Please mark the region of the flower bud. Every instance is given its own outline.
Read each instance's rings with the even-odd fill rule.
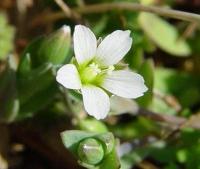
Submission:
[[[18,68],[18,76],[27,76],[32,70],[37,68],[44,64],[48,63],[55,64],[62,64],[65,60],[67,64],[69,62],[71,58],[69,53],[71,45],[71,34],[70,27],[66,26],[64,26],[55,32],[47,36],[42,36],[35,39],[28,45],[22,54]]]
[[[67,56],[69,52],[71,44],[71,31],[69,26],[64,25],[64,26],[54,33],[51,34],[45,38],[44,39],[38,52],[38,56],[41,63],[48,62],[50,62],[54,64],[59,64],[63,63],[66,59],[69,61],[69,57],[68,59]]]
[[[95,165],[101,162],[104,156],[104,150],[102,144],[97,140],[93,138],[88,138],[80,142],[79,146],[78,147],[78,155],[82,163],[83,162],[87,164],[94,165]]]

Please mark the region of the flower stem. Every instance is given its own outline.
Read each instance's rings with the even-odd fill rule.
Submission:
[[[67,106],[68,111],[68,115],[73,118],[74,117],[76,117],[74,111],[73,112],[73,107],[71,103],[65,90],[64,87],[60,86],[59,89],[63,97],[66,108]]]
[[[101,13],[109,11],[118,10],[122,10],[120,11],[126,10],[135,12],[136,11],[140,11],[154,13],[163,16],[167,17],[195,23],[200,24],[200,15],[192,13],[176,10],[160,7],[152,6],[148,6],[136,3],[126,2],[117,2],[115,3],[105,3],[90,5],[86,5],[79,7],[73,8],[72,7],[70,11],[74,13],[80,14],[97,13]],[[62,11],[58,12],[44,14],[43,14],[42,18],[40,13],[31,23],[30,27],[34,27],[41,24],[46,24],[47,22],[51,22],[68,17],[69,18],[73,19],[75,18],[71,15],[66,15],[66,13]]]
[[[180,11],[166,8],[161,7],[151,6],[142,5],[137,3],[125,2],[120,2],[116,3],[104,3],[91,5],[87,5],[73,9],[76,11],[83,14],[93,13],[97,13],[115,10],[121,10],[136,11],[140,11],[154,13],[163,16],[181,20],[200,23],[200,15],[187,12]]]

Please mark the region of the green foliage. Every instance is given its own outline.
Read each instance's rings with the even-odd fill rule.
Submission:
[[[123,63],[115,66],[116,69],[128,66],[134,71],[142,75],[148,88],[144,96],[135,100],[119,98],[113,102],[111,96],[111,111],[106,119],[101,121],[88,117],[83,109],[82,96],[79,90],[66,90],[57,84],[55,79],[56,71],[60,66],[71,62],[73,42],[69,30],[64,27],[48,35],[32,37],[38,32],[27,26],[28,31],[22,29],[32,40],[20,54],[21,46],[17,43],[13,46],[15,27],[9,25],[6,16],[0,12],[0,122],[9,123],[27,119],[40,113],[40,120],[57,131],[54,127],[54,119],[66,118],[68,129],[60,134],[65,148],[73,154],[82,167],[96,169],[111,169],[152,168],[175,169],[199,169],[200,163],[200,133],[199,128],[200,94],[200,61],[199,57],[200,51],[200,34],[198,22],[194,30],[186,29],[188,23],[165,19],[157,15],[138,11],[124,10],[112,10],[105,13],[102,9],[101,13],[96,12],[84,14],[80,13],[81,19],[77,20],[73,17],[56,20],[58,15],[52,20],[44,17],[44,27],[55,28],[62,24],[69,24],[73,31],[75,23],[82,23],[90,27],[100,41],[108,34],[118,29],[125,30],[130,29],[133,44]],[[83,5],[81,0],[70,0],[66,2],[70,8],[74,8],[94,3],[125,2],[121,0],[85,0]],[[125,0],[129,2],[140,3],[146,5],[176,5],[180,7],[176,0],[163,2],[154,0]],[[186,123],[179,125],[169,123],[163,114],[167,114],[171,119],[180,117],[185,118]],[[49,7],[53,15],[59,9],[53,1],[40,2],[44,8]],[[131,146],[125,154],[120,157],[116,150],[127,141]],[[28,37],[22,37],[20,33],[15,42],[22,40],[28,41]],[[160,114],[152,119],[150,110]],[[92,78],[91,73],[85,73],[86,80]],[[147,115],[138,113],[144,109],[147,111]],[[170,103],[165,99],[169,97],[174,99]],[[197,129],[187,128],[192,122],[192,126]],[[179,109],[175,109],[174,103],[178,104]],[[10,56],[15,61],[13,66]],[[12,54],[14,48],[18,50]],[[146,166],[140,166],[146,162]],[[157,46],[161,50],[156,50]]]
[[[121,160],[122,160],[122,168],[127,169],[129,169],[134,165],[141,161],[145,158],[150,157],[159,162],[163,165],[166,165],[166,168],[174,169],[181,169],[181,166],[177,165],[178,164],[185,165],[187,169],[188,168],[191,168],[198,169],[198,168],[200,164],[199,162],[200,158],[199,153],[200,155],[200,147],[198,143],[199,137],[200,139],[200,134],[198,130],[195,130],[190,128],[186,128],[181,131],[180,139],[174,141],[173,144],[167,144],[167,142],[156,142],[142,148],[138,148],[135,150],[123,156]]]
[[[113,134],[108,132],[109,133],[100,133],[88,132],[76,130],[70,130],[61,133],[62,140],[66,148],[67,148],[79,159],[79,163],[83,166],[87,167],[88,168],[107,169],[107,168],[111,169],[115,169],[119,168],[119,163],[117,155],[116,157],[115,144],[115,140]],[[89,147],[92,149],[87,149],[87,147]]]
[[[70,51],[71,37],[70,32],[66,32],[64,27],[49,35],[35,39],[27,48],[26,48],[21,57],[22,58],[18,68],[18,85],[20,105],[20,114],[17,119],[23,119],[23,118],[32,116],[36,112],[44,107],[53,100],[54,96],[58,90],[55,80],[56,65],[61,64],[65,61],[69,62],[70,60],[69,49]]]
[[[20,78],[19,77],[18,86],[20,105],[20,115],[17,117],[20,119],[32,116],[34,112],[36,112],[42,108],[54,98],[52,97],[57,90],[56,85],[54,78],[53,67],[51,63],[42,65],[36,69],[32,70],[27,76]]]
[[[132,166],[136,165],[136,164],[141,162],[149,153],[149,150],[146,148],[140,148],[142,149],[137,149],[127,154],[126,154],[122,157],[120,163],[121,161],[121,169],[131,169],[132,167]]]
[[[141,27],[144,31],[149,37],[152,41],[162,49],[167,52],[168,52],[173,55],[182,57],[187,56],[191,54],[191,51],[188,44],[185,41],[185,40],[179,38],[179,35],[176,28],[172,25],[171,25],[167,22],[159,17],[153,14],[145,13],[141,13],[139,17],[139,22],[141,26]]]
[[[63,27],[61,29],[50,35],[38,38],[31,43],[25,50],[23,53],[16,73],[14,69],[11,69],[9,65],[3,74],[2,72],[1,79],[2,80],[1,87],[1,91],[0,95],[4,101],[1,103],[3,108],[1,109],[3,118],[8,122],[10,121],[19,120],[32,116],[51,102],[54,98],[54,96],[58,91],[57,85],[55,81],[55,77],[56,67],[60,64],[70,61],[70,57],[69,53],[71,41],[70,32],[65,32]],[[7,90],[11,93],[6,95],[6,99],[4,99],[5,95],[4,94]]]
[[[89,119],[80,120],[79,124],[79,128],[82,130],[92,132],[98,132],[102,133],[103,132],[107,132],[108,130],[105,124],[102,122],[95,119],[91,119],[87,118]]]
[[[15,119],[18,114],[19,108],[19,100],[17,96],[18,92],[17,93],[16,82],[16,74],[14,70],[12,68],[9,62],[6,68],[0,75],[1,82],[0,85],[0,122],[11,122]]]
[[[118,137],[124,140],[128,140],[136,138],[141,138],[148,134],[149,133],[155,133],[155,134],[159,132],[157,124],[156,124],[152,121],[141,117],[136,120],[132,120],[129,122],[122,123],[117,125],[118,126],[110,126],[110,130]]]
[[[187,73],[181,72],[171,69],[169,69],[157,68],[155,72],[155,88],[163,93],[168,94],[170,94],[176,96],[179,100],[182,106],[187,107],[189,107],[197,104],[198,102],[199,104],[200,96],[200,77]],[[192,100],[191,98],[192,96]]]
[[[7,23],[7,18],[5,14],[4,13],[0,13],[0,60],[5,60],[8,56],[8,55],[13,49],[13,44],[15,31],[14,28]]]
[[[141,106],[146,107],[148,107],[152,102],[153,96],[154,74],[154,65],[153,60],[150,59],[146,60],[145,61],[141,66],[139,69],[139,72],[144,78],[146,86],[147,84],[148,90],[144,95],[143,97],[137,99],[137,100]]]
[[[42,41],[41,45],[38,50],[38,54],[34,57],[36,57],[35,60],[38,60],[39,63],[42,63],[49,62],[53,64],[62,64],[65,60],[65,62],[69,62],[71,58],[68,56],[71,45],[71,34],[70,29],[67,33],[68,30],[64,30],[67,29],[64,25],[63,27],[48,36]]]
[[[35,68],[36,68],[45,63],[50,63],[54,65],[62,64],[62,63],[70,61],[71,57],[69,54],[71,45],[71,36],[70,31],[68,32],[66,31],[64,26],[52,34],[45,36],[39,37],[33,40],[27,47],[22,54],[20,63],[18,69],[18,73],[22,74],[27,72],[27,68],[29,70]]]

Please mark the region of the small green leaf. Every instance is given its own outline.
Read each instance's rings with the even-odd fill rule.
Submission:
[[[117,153],[115,149],[115,147],[112,151],[112,152],[105,156],[102,162],[99,166],[98,169],[119,169],[120,167],[120,163],[119,159],[117,155]]]
[[[187,156],[188,150],[186,149],[181,149],[177,151],[176,154],[177,158],[180,163],[183,163],[187,161]]]
[[[69,131],[65,131],[61,133],[61,136],[63,143],[65,146],[67,148],[74,153],[76,153],[76,150],[80,141],[87,138],[95,136],[95,135],[96,134],[83,131],[75,130],[71,130]]]
[[[0,121],[6,122],[10,122],[14,121],[14,120],[18,114],[19,109],[19,105],[18,92],[16,86],[16,74],[14,70],[8,65],[5,71],[1,72],[0,77]]]
[[[153,94],[154,78],[154,64],[152,59],[147,59],[149,60],[145,60],[145,61],[140,68],[138,72],[144,77],[145,83],[147,86],[148,87],[148,91],[144,94],[144,96],[138,99],[137,100],[140,105],[144,107],[148,107],[152,102]]]
[[[17,119],[21,119],[27,117],[34,116],[32,115],[48,104],[53,98],[54,94],[57,90],[57,88],[54,75],[54,69],[52,64],[46,64],[42,65],[36,69],[35,69],[30,72],[24,77],[19,77],[17,82],[18,86],[19,95],[20,103],[20,113]]]
[[[131,49],[129,56],[128,54],[126,58],[127,58],[126,60],[129,65],[132,69],[138,70],[141,65],[142,65],[144,58],[144,52],[142,48],[136,47],[136,49],[134,48],[135,49]]]
[[[39,55],[38,57],[38,51],[41,45],[44,40],[44,36],[40,36],[42,37],[39,37],[33,40],[25,49],[22,54],[20,58],[21,58],[20,61],[18,68],[18,74],[21,76],[26,75],[26,73],[27,73],[32,69],[39,67],[42,63],[41,64],[38,60]]]
[[[97,132],[101,133],[109,131],[108,130],[105,124],[102,122],[95,119],[83,119],[85,120],[81,120],[79,123],[79,126],[81,130],[83,130],[91,132]]]
[[[92,26],[91,24],[91,27],[93,31],[97,37],[102,34],[102,33],[106,26],[108,21],[108,18],[105,14],[103,17],[98,19],[99,20],[95,20],[95,22]]]
[[[177,29],[172,25],[167,22],[158,16],[154,15],[156,14],[152,14],[141,12],[139,18],[139,22],[141,26],[141,27],[144,31],[155,44],[165,51],[173,55],[178,56],[187,56],[191,54],[191,51],[189,46],[186,42],[185,40],[179,38],[179,35]]]
[[[97,139],[101,141],[104,146],[105,152],[105,154],[109,154],[113,149],[114,148],[115,140],[113,134],[109,132],[108,132],[104,134],[100,134],[96,136]]]
[[[18,70],[18,76],[26,76],[31,70],[31,64],[32,66],[31,62],[31,58],[29,53],[26,53],[22,60],[21,60]]]
[[[198,104],[200,99],[200,77],[192,74],[180,71],[178,71],[174,69],[166,69],[157,67],[155,70],[155,89],[163,94],[173,95],[179,99],[179,101],[183,107],[187,108],[188,106],[192,106]]]
[[[14,28],[7,23],[7,18],[5,14],[1,13],[0,14],[0,60],[2,60],[6,59],[8,55],[13,49],[13,44],[15,31]]]

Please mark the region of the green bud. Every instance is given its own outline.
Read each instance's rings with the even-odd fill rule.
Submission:
[[[71,32],[70,27],[66,26],[64,26],[54,33],[51,34],[45,38],[44,39],[38,52],[38,58],[41,63],[48,62],[50,62],[54,64],[60,64],[64,62],[65,61],[70,49],[71,41]],[[69,59],[68,60],[69,62]]]
[[[88,164],[93,165],[95,165],[101,162],[104,156],[104,150],[102,144],[97,140],[93,138],[88,138],[80,142],[79,146],[78,147],[78,155],[81,161]]]
[[[42,36],[35,39],[28,45],[22,54],[21,57],[18,69],[18,75],[21,76],[25,76],[32,70],[37,68],[46,63],[57,64],[62,64],[65,60],[67,64],[69,62],[71,58],[69,54],[70,49],[71,45],[71,41],[70,28],[67,26],[63,26],[62,28],[51,34],[47,36]]]
[[[103,133],[108,131],[108,130],[105,124],[102,122],[95,119],[83,119],[85,120],[81,120],[79,123],[79,126],[81,130],[83,130],[91,132],[96,132]]]

